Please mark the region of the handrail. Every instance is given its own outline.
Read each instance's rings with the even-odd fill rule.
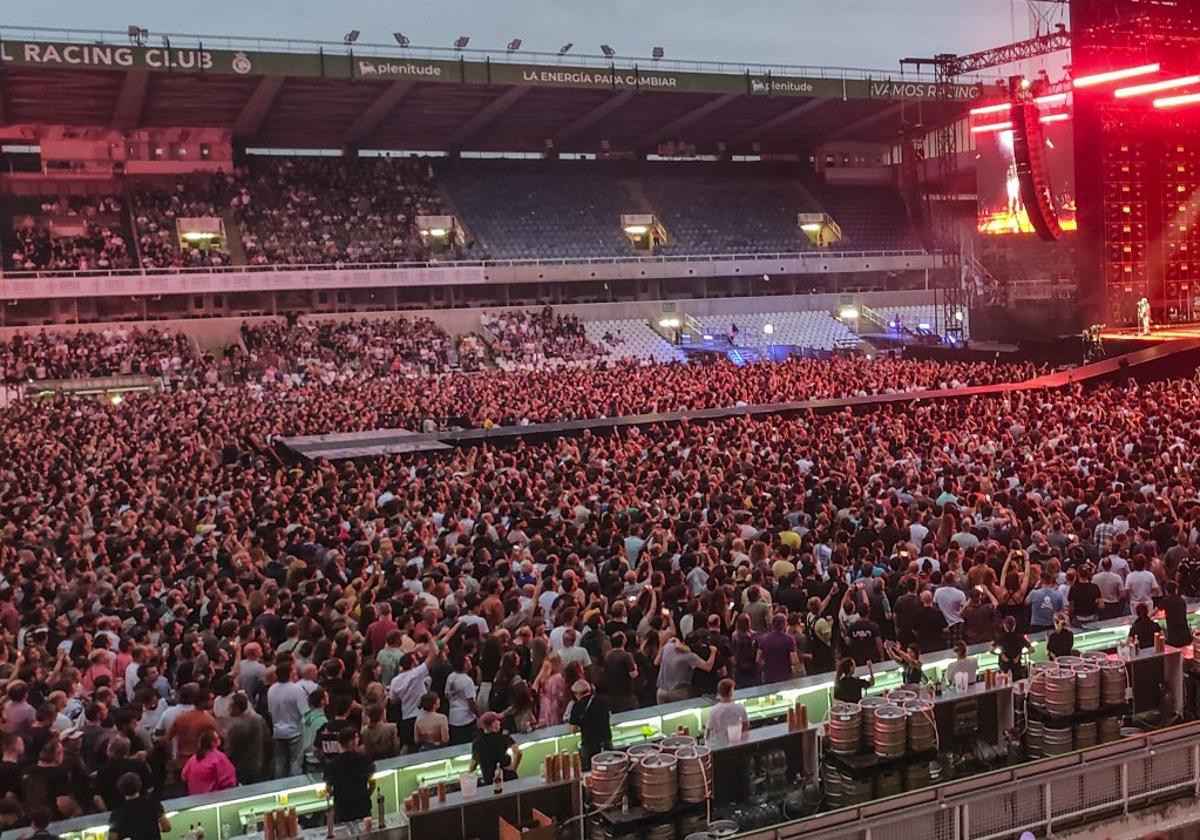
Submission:
[[[721,262],[755,260],[813,260],[938,256],[939,252],[906,249],[823,252],[781,252],[746,254],[698,254],[692,255],[498,259],[356,263],[280,264],[234,266],[159,268],[93,269],[78,271],[5,271],[0,276],[6,279],[34,279],[44,277],[152,276],[201,275],[235,273],[268,273],[288,271],[343,271],[397,269],[435,269],[533,267],[624,264],[634,265],[697,262]]]
[[[368,58],[372,56],[474,61],[509,64],[531,64],[537,60],[558,65],[632,69],[636,66],[644,70],[659,69],[739,75],[747,73],[794,75],[826,79],[895,80],[934,82],[939,80],[932,73],[856,67],[787,64],[763,62],[736,62],[624,56],[607,57],[590,53],[531,51],[516,51],[410,45],[404,48],[392,43],[360,42],[349,45],[341,41],[164,32],[154,31],[153,38],[167,37],[172,47],[269,51],[300,54],[321,52]],[[3,29],[4,38],[12,40],[14,35],[34,40],[67,41],[73,43],[96,43],[130,46],[128,31],[102,29],[10,26]],[[983,76],[959,76],[958,83],[983,83]]]

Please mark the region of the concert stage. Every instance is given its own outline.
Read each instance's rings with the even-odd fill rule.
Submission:
[[[1148,335],[1144,335],[1135,327],[1119,329],[1106,329],[1101,332],[1101,337],[1105,342],[1112,341],[1131,341],[1143,343],[1153,343],[1200,338],[1200,322],[1154,326]]]

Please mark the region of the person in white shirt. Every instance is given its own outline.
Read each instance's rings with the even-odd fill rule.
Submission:
[[[572,662],[577,662],[585,669],[591,666],[591,656],[586,650],[578,645],[578,633],[572,628],[567,628],[563,636],[563,645],[559,651],[564,667]]]
[[[946,572],[942,579],[942,585],[938,587],[934,594],[934,601],[945,617],[948,628],[963,622],[962,612],[968,600],[965,593],[957,587],[957,576],[952,572]]]
[[[962,673],[966,675],[966,682],[971,685],[975,680],[978,664],[976,658],[967,656],[967,646],[965,642],[959,640],[955,646],[956,659],[945,668],[944,679],[947,684],[953,686],[956,674]]]
[[[1133,570],[1125,577],[1125,590],[1128,596],[1131,611],[1135,613],[1139,604],[1145,604],[1152,615],[1153,613],[1153,597],[1162,593],[1155,575],[1146,569],[1146,562],[1144,556],[1138,555],[1133,560]]]
[[[733,726],[739,726],[742,733],[749,731],[750,727],[748,716],[742,704],[734,702],[733,697],[735,685],[734,681],[726,678],[719,682],[717,688],[717,703],[711,708],[705,731],[710,737],[715,736],[722,741],[729,742],[729,729]]]
[[[299,775],[302,771],[303,750],[302,717],[309,710],[308,695],[297,679],[293,662],[281,662],[276,667],[276,681],[267,691],[267,703],[273,726],[275,775],[276,779]]]
[[[450,743],[454,745],[470,743],[473,737],[478,713],[476,702],[477,688],[470,674],[472,667],[471,656],[461,653],[454,663],[455,671],[447,677],[445,692],[449,705],[447,717],[450,729]]]

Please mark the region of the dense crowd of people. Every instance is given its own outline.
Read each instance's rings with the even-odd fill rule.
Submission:
[[[363,319],[342,321],[316,320],[269,322],[243,326],[241,330],[242,345],[229,355],[236,380],[293,386],[308,383],[325,385],[381,377],[429,376],[445,372],[459,361],[455,343],[443,329],[428,318]]]
[[[131,326],[92,331],[82,330],[70,333],[41,330],[35,333],[18,332],[6,341],[0,342],[0,383],[15,385],[35,381],[135,375],[140,374],[160,378],[168,384],[180,386],[198,386],[216,383],[208,374],[214,370],[212,357],[200,354],[186,335],[171,330]]]
[[[120,199],[113,197],[64,197],[56,199],[45,198],[37,216],[28,216],[15,221],[14,229],[17,245],[10,257],[8,267],[15,271],[77,271],[123,269],[129,268],[133,261],[124,230],[124,207]]]
[[[337,158],[285,158],[257,161],[239,182],[234,201],[247,261],[250,265],[279,264],[352,264],[400,262],[427,259],[428,253],[415,222],[418,215],[441,213],[442,203],[428,161],[391,157],[348,160]]]
[[[0,675],[3,679],[1,809],[9,822],[96,810],[121,801],[113,786],[131,770],[152,794],[196,793],[321,767],[354,739],[374,758],[576,720],[582,709],[616,711],[713,691],[722,679],[741,687],[840,667],[839,691],[857,663],[994,637],[1019,668],[1022,633],[1121,612],[1166,611],[1169,639],[1176,639],[1179,595],[1200,595],[1200,502],[1200,384],[1187,380],[881,406],[856,412],[659,425],[504,447],[486,446],[334,464],[282,462],[267,438],[288,425],[375,421],[362,404],[376,388],[347,388],[338,400],[302,388],[277,401],[241,387],[169,390],[115,404],[71,398],[12,404],[0,414],[0,433],[18,457],[0,463]],[[910,385],[915,371],[891,361],[893,373]]]
[[[181,178],[169,189],[157,185],[140,189],[133,195],[134,218],[138,239],[138,252],[142,267],[147,269],[221,267],[231,264],[230,255],[223,247],[214,247],[208,240],[192,244],[181,241],[180,218],[219,218],[229,202],[227,195],[232,178],[219,173],[207,179],[197,175]]]
[[[394,427],[430,431],[458,428],[526,425],[598,417],[614,417],[932,389],[1027,380],[1045,371],[1032,364],[954,363],[854,356],[762,362],[738,366],[723,359],[704,364],[652,363],[635,359],[594,358],[585,371],[533,365],[477,371],[485,363],[481,345],[472,339],[475,356],[463,354],[461,343],[455,369],[448,367],[450,341],[431,322],[419,321],[403,326],[391,320],[370,328],[325,322],[319,331],[344,336],[340,340],[314,338],[314,327],[273,324],[244,330],[246,353],[231,353],[232,379],[250,383],[249,399],[257,401],[295,435]],[[414,333],[434,352],[432,359],[417,358],[396,335]],[[414,389],[405,377],[423,372],[439,373]],[[385,335],[391,351],[374,342],[379,334]]]
[[[536,368],[574,363],[589,363],[608,355],[609,351],[588,340],[581,320],[576,316],[557,313],[549,305],[538,311],[506,311],[485,314],[480,318],[485,334],[490,337],[489,348],[496,363],[504,369]]]

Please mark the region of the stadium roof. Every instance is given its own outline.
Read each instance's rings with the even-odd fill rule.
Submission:
[[[894,141],[904,125],[929,129],[959,117],[984,88],[977,79],[939,88],[929,76],[867,69],[611,59],[598,56],[403,48],[392,46],[172,35],[133,39],[127,33],[36,30],[19,40],[7,29],[0,44],[0,136],[19,137],[20,127],[58,124],[126,129],[165,127],[224,127],[249,145],[291,148],[356,147],[415,150],[545,151],[550,145],[560,152],[653,151],[663,142],[693,145],[698,153],[730,152],[791,153],[832,140]]]

